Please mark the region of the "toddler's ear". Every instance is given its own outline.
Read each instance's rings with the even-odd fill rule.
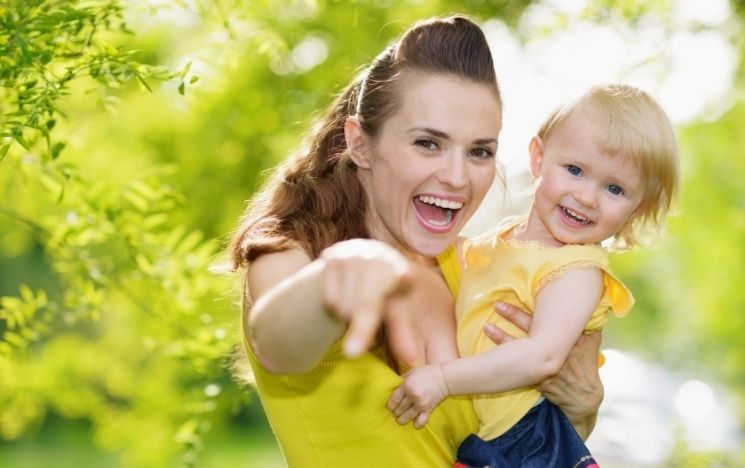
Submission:
[[[347,146],[350,151],[352,161],[360,168],[365,169],[369,169],[371,165],[370,156],[368,150],[368,139],[359,121],[356,117],[348,117],[345,123],[344,128],[345,137]]]
[[[530,162],[530,166],[531,172],[534,178],[538,178],[540,175],[540,171],[543,160],[544,152],[544,143],[541,137],[535,135],[531,140],[529,146]]]

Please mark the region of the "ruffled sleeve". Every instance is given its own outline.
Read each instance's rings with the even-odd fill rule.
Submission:
[[[548,282],[561,276],[571,269],[592,267],[598,268],[604,272],[604,292],[598,305],[585,329],[586,333],[597,330],[606,324],[610,312],[619,317],[626,315],[634,305],[634,299],[632,294],[621,281],[610,272],[608,253],[599,246],[585,245],[569,245],[552,250],[554,254],[546,255],[547,261],[542,262],[534,278],[533,290],[534,296],[541,287]]]

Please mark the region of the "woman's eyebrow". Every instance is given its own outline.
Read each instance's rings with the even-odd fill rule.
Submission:
[[[408,129],[408,133],[417,132],[424,132],[443,139],[450,139],[450,135],[445,132],[431,128],[427,127],[416,127],[409,130]],[[497,138],[481,138],[473,141],[472,144],[480,145],[497,144]]]
[[[408,133],[417,132],[424,132],[440,138],[446,139],[450,139],[450,136],[446,133],[442,131],[427,127],[415,127],[408,130]]]

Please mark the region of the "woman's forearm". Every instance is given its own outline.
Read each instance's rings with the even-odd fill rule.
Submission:
[[[261,362],[269,371],[277,373],[296,373],[309,370],[321,360],[332,344],[344,335],[344,351],[349,357],[359,356],[373,345],[376,333],[384,319],[389,327],[389,343],[395,356],[404,362],[417,362],[415,339],[406,315],[411,311],[409,293],[413,276],[411,264],[394,248],[382,242],[368,239],[353,239],[334,244],[323,251],[318,259],[312,261],[300,248],[262,256],[252,262],[247,275],[247,287],[255,301],[245,323],[246,333]]]
[[[571,415],[564,411],[572,425],[583,440],[587,440],[595,426],[597,419],[597,410],[589,415]]]
[[[316,260],[278,283],[259,298],[250,310],[245,312],[244,321],[244,332],[263,367],[274,373],[297,373],[310,370],[320,361],[332,344],[340,338],[346,329],[346,322],[328,312],[323,302],[321,285],[322,261]]]

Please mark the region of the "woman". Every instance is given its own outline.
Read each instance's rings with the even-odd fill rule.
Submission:
[[[462,227],[482,201],[495,176],[495,156],[501,123],[501,103],[491,54],[481,29],[464,17],[427,20],[412,27],[341,94],[310,137],[306,149],[285,164],[249,206],[231,245],[235,266],[246,269],[244,325],[247,349],[264,409],[290,466],[451,466],[459,442],[476,429],[477,423],[469,399],[452,399],[439,406],[424,429],[398,425],[384,406],[389,396],[401,380],[395,369],[436,358],[437,349],[426,349],[427,336],[446,334],[454,338],[454,323],[425,313],[432,306],[452,303],[458,259],[452,247]],[[540,389],[566,412],[581,433],[588,434],[603,393],[594,366],[598,343],[591,339],[580,343],[560,376],[566,381]],[[530,327],[519,311],[508,309],[505,314]],[[495,331],[495,341],[508,339]]]

